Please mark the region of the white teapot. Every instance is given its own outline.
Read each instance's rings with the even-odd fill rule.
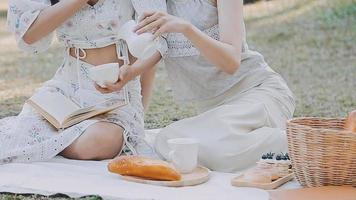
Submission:
[[[154,37],[152,33],[143,33],[139,35],[134,31],[134,27],[135,28],[137,24],[134,20],[130,20],[123,25],[119,31],[118,36],[119,34],[119,39],[122,39],[126,41],[129,50],[132,55],[137,58],[141,59],[145,59],[150,57],[156,52],[158,40],[154,40]]]

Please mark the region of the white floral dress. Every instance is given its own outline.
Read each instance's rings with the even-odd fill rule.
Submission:
[[[166,10],[165,0],[99,0],[94,6],[86,5],[56,30],[58,40],[67,47],[63,63],[58,69],[54,77],[35,92],[50,91],[58,91],[82,104],[83,106],[109,100],[120,100],[128,97],[129,104],[106,114],[95,117],[63,130],[58,131],[42,117],[28,104],[24,105],[21,113],[17,116],[0,119],[0,164],[15,162],[33,162],[52,158],[62,151],[84,132],[87,127],[99,121],[106,121],[114,123],[124,128],[125,144],[121,153],[128,154],[135,154],[140,153],[139,149],[144,150],[148,148],[143,142],[144,132],[143,112],[140,82],[138,78],[128,83],[122,91],[104,95],[95,90],[93,83],[87,76],[87,69],[93,66],[80,60],[79,51],[85,53],[85,49],[98,48],[116,44],[118,51],[118,56],[127,62],[128,54],[125,42],[118,39],[117,34],[120,26],[129,20],[134,19],[146,10]],[[10,0],[8,14],[8,28],[15,34],[19,47],[26,52],[36,53],[46,51],[50,46],[54,33],[50,34],[36,43],[29,45],[24,42],[22,38],[28,29],[38,16],[42,10],[52,5],[49,0]],[[163,56],[167,50],[166,41],[162,39],[157,49]],[[75,48],[77,54],[76,58],[69,55],[68,51],[70,47]]]

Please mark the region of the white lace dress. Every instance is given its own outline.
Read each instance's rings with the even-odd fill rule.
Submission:
[[[143,111],[140,82],[138,78],[128,83],[124,90],[110,94],[104,95],[95,90],[93,83],[87,76],[87,69],[93,66],[80,60],[78,55],[76,59],[66,53],[63,63],[56,72],[55,76],[35,92],[48,91],[58,91],[69,97],[81,102],[82,105],[93,104],[107,100],[114,100],[128,97],[129,101],[128,105],[106,114],[95,117],[63,130],[58,131],[42,117],[28,104],[24,105],[21,113],[17,116],[0,119],[0,164],[15,162],[28,162],[44,160],[54,157],[68,146],[85,131],[87,127],[99,121],[106,121],[114,123],[124,128],[125,144],[121,153],[130,154],[140,153],[137,149],[148,149],[142,141],[144,133]],[[117,32],[122,24],[136,17],[146,10],[166,10],[165,1],[161,0],[100,0],[93,6],[87,5],[56,29],[58,40],[68,48],[73,47],[79,52],[85,49],[104,47],[113,44],[117,44],[118,55],[127,61],[128,52],[125,43],[117,38]],[[8,27],[15,34],[19,47],[26,52],[36,53],[46,51],[49,47],[53,37],[53,32],[34,44],[29,45],[24,42],[22,37],[43,9],[51,6],[49,0],[9,0]],[[162,40],[157,49],[163,55],[167,51],[166,41]]]

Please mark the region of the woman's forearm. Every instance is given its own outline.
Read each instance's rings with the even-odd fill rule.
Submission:
[[[146,110],[147,112],[149,105],[150,99],[152,95],[152,92],[153,88],[156,69],[155,67],[157,64],[161,59],[161,54],[157,52],[150,58],[142,61],[138,60],[134,63],[131,65],[134,76],[141,76],[141,86],[142,90],[141,92],[142,96],[142,100],[145,112]]]
[[[145,112],[148,110],[150,101],[151,98],[154,85],[155,75],[156,71],[156,67],[152,67],[154,68],[148,69],[141,75],[141,86],[142,90],[141,92],[142,96],[142,100]]]
[[[210,37],[191,24],[187,24],[185,29],[182,33],[188,38],[201,53],[204,57],[220,69],[225,72],[229,74],[233,74],[239,68],[241,61],[241,49],[239,50],[232,45],[218,41]]]
[[[41,11],[38,17],[24,35],[23,40],[28,44],[32,44],[38,41],[52,32],[59,26],[74,14],[87,3],[88,0],[65,0],[60,2]]]
[[[147,59],[142,60],[140,59],[136,60],[131,66],[133,75],[135,76],[139,76],[141,75],[148,70],[149,70],[155,67],[156,64],[160,61],[162,57],[160,53],[157,51],[154,55]]]

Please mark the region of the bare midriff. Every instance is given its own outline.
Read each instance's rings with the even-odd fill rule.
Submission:
[[[123,65],[123,60],[119,59],[118,58],[116,50],[116,46],[117,45],[113,44],[108,46],[100,48],[90,49],[82,49],[86,52],[86,56],[84,58],[80,58],[80,60],[95,66],[104,64],[109,63],[119,63],[121,67],[122,63]],[[70,48],[70,55],[75,58],[76,58],[75,48]],[[80,53],[80,57],[83,57],[83,52],[79,51]],[[132,57],[129,59],[132,60]]]

